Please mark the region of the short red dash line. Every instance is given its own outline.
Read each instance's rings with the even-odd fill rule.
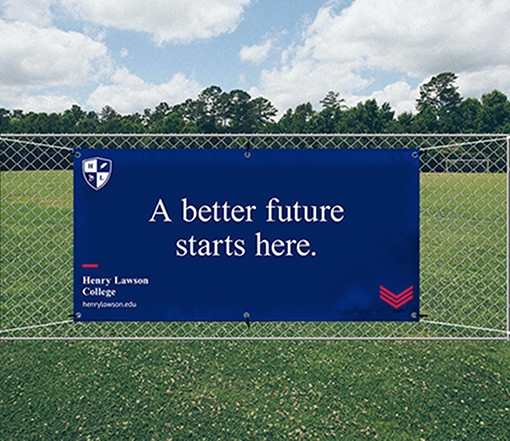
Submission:
[[[82,267],[85,268],[98,268],[99,265],[97,264],[83,264]]]

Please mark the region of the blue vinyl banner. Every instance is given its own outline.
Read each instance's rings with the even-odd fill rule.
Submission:
[[[242,150],[76,150],[74,162],[74,310],[77,321],[245,321],[245,313],[254,321],[418,321],[419,307],[419,158],[416,150],[252,150],[249,156]]]

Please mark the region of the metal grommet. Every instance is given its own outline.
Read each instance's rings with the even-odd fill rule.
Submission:
[[[246,324],[249,330],[251,328],[250,319],[249,321],[250,314],[247,312],[246,311],[243,315],[246,321]]]
[[[412,157],[415,158],[417,158],[419,155],[419,153],[415,151],[415,152],[412,153]]]
[[[249,151],[246,151],[244,154],[244,155],[246,158],[250,158],[251,154]]]
[[[74,156],[77,158],[80,158],[81,157],[81,153],[79,152],[74,152]]]

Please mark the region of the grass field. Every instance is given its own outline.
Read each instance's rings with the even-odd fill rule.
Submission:
[[[242,439],[380,439],[399,440],[510,439],[510,342],[280,342],[276,341],[202,342],[45,342],[0,341],[0,440],[51,439]],[[423,174],[421,188],[422,270],[422,303],[433,320],[503,329],[506,324],[506,229],[505,176],[496,174]],[[72,222],[71,175],[67,172],[2,172],[2,329],[66,319],[72,308]],[[115,326],[73,330],[35,329],[7,335],[35,337],[81,335],[107,336],[119,331]],[[480,337],[503,336],[494,333],[429,325],[416,332],[418,336]],[[381,325],[376,332],[388,335],[411,333],[407,328]],[[139,332],[136,324],[121,330],[119,335]],[[361,328],[347,326],[338,332],[366,332]]]
[[[56,439],[125,439],[129,440],[206,439],[354,439],[403,440],[508,440],[510,435],[510,345],[506,342],[245,342],[1,342],[0,369],[0,440]]]

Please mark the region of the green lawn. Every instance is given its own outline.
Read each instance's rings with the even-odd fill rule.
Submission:
[[[510,342],[362,342],[196,341],[110,342],[0,341],[0,440],[57,439],[321,439],[456,440],[510,439]],[[503,329],[506,324],[506,230],[505,175],[492,174],[423,174],[421,185],[421,285],[422,307],[432,320]],[[72,309],[72,180],[69,172],[2,172],[2,329],[65,320]],[[292,324],[278,328],[281,335],[400,336],[501,337],[505,334],[423,324],[417,329],[395,324],[351,324],[302,326],[302,331],[292,331]],[[184,325],[184,331],[167,324],[145,325],[69,325],[25,330],[1,336],[36,337],[145,335],[148,330],[152,336],[222,333],[221,328]],[[249,336],[243,324],[226,329],[240,336]],[[252,332],[262,335],[276,329],[258,330],[255,322]]]
[[[0,342],[0,440],[56,439],[130,439],[134,440],[201,439],[298,439],[459,440],[508,440],[510,435],[510,344],[503,342],[246,342]]]

